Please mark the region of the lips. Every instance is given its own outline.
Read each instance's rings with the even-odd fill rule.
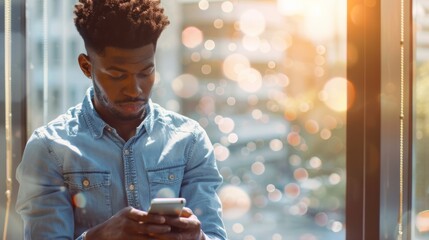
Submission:
[[[120,108],[127,112],[137,112],[141,111],[144,107],[145,106],[145,102],[143,101],[136,101],[134,102],[126,102],[118,104]]]

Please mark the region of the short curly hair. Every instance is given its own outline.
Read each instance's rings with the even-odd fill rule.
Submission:
[[[105,47],[115,47],[129,49],[143,46],[152,43],[156,46],[157,41],[161,33],[169,23],[168,17],[164,14],[164,10],[160,5],[160,0],[80,0],[75,5],[74,11],[75,17],[74,21],[77,29],[84,41],[86,48],[90,48],[99,53],[104,51]]]

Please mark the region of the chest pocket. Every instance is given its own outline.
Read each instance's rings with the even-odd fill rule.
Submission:
[[[151,198],[160,197],[179,197],[180,189],[184,174],[185,165],[180,165],[182,166],[177,166],[159,169],[152,169],[148,171],[148,175],[150,188],[150,194]]]
[[[82,227],[86,228],[94,226],[105,221],[112,216],[110,193],[111,177],[109,172],[72,172],[70,173],[64,173],[65,184],[71,196],[74,212],[75,226],[78,228]]]

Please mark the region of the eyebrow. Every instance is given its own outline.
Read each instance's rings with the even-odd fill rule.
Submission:
[[[112,66],[105,69],[108,71],[112,71],[127,72],[125,70],[114,66]]]
[[[108,71],[112,71],[127,72],[126,70],[115,66],[112,66],[105,69]],[[146,70],[155,66],[152,62],[151,64],[150,64],[141,70],[139,71],[141,72]]]

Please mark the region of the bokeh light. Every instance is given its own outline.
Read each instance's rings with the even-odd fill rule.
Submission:
[[[326,105],[334,111],[343,112],[347,110],[347,99],[348,85],[352,83],[347,82],[347,79],[340,77],[336,77],[331,79],[325,84],[321,94],[322,95],[322,99]]]
[[[252,172],[256,175],[262,175],[265,171],[265,165],[261,162],[256,162],[252,164],[251,167]]]
[[[192,26],[185,28],[182,32],[182,44],[189,48],[194,48],[201,44],[203,41],[203,32],[199,29],[196,27]]]
[[[333,221],[330,227],[330,229],[334,232],[341,232],[339,231],[343,230],[343,225],[342,223],[338,221]]]
[[[287,50],[293,43],[293,39],[292,36],[282,31],[276,31],[270,40],[271,46],[272,44],[273,49],[279,52],[283,52]]]
[[[199,88],[199,84],[197,79],[194,75],[188,74],[183,74],[174,79],[171,84],[174,92],[177,96],[184,98],[189,98],[193,96],[198,92]]]
[[[200,0],[198,4],[199,8],[202,10],[206,10],[208,9],[210,5],[209,6],[209,1],[207,0]]]
[[[238,81],[240,73],[245,70],[250,68],[250,63],[249,59],[245,56],[241,54],[235,53],[232,54],[226,57],[223,63],[223,72],[226,77],[232,80]]]
[[[230,153],[229,149],[226,147],[222,145],[218,144],[214,144],[214,150],[215,156],[218,161],[224,161],[229,158]]]
[[[221,119],[218,123],[219,130],[223,133],[229,133],[233,131],[235,126],[235,124],[233,120],[231,118],[225,117],[226,118],[221,118]]]
[[[335,185],[340,183],[341,181],[341,176],[337,173],[333,173],[329,175],[329,180],[330,184]]]
[[[209,50],[210,51],[214,49],[216,45],[214,41],[210,39],[208,40],[206,40],[204,44],[205,49]]]
[[[210,74],[212,71],[212,67],[210,65],[206,64],[204,64],[203,66],[202,64],[201,71],[202,73],[206,75]]]
[[[425,210],[420,212],[416,215],[415,221],[417,230],[422,233],[425,232],[429,232],[429,210]]]
[[[287,139],[288,143],[292,146],[298,146],[301,142],[301,138],[299,134],[295,132],[292,132],[288,134]]]
[[[232,133],[228,135],[228,139],[229,143],[230,143],[232,144],[237,142],[238,140],[238,135],[236,133]]]
[[[252,93],[256,92],[261,89],[262,85],[262,77],[259,71],[253,68],[248,68],[243,70],[239,73],[238,78],[239,87],[243,90],[247,92]]]
[[[322,162],[320,158],[315,156],[311,158],[309,162],[310,167],[314,169],[318,169],[321,168],[322,164]]]
[[[84,193],[80,192],[74,195],[73,196],[73,205],[77,207],[78,208],[85,208],[86,206],[87,201],[85,196]]]
[[[160,189],[156,195],[156,197],[161,198],[171,198],[175,196],[175,194],[173,190],[170,188],[167,187]]]
[[[320,212],[316,214],[314,218],[317,225],[321,226],[325,226],[327,225],[329,220],[328,215],[324,212]]]
[[[295,169],[293,173],[294,177],[296,180],[301,182],[307,180],[309,175],[307,170],[304,168],[299,168]]]
[[[293,166],[298,166],[300,165],[302,161],[301,162],[301,157],[295,154],[292,154],[289,158],[289,163]]]
[[[224,1],[221,6],[222,11],[226,13],[229,13],[233,11],[234,10],[234,6],[232,2],[230,1]]]
[[[282,192],[278,189],[274,189],[273,191],[268,193],[268,199],[273,202],[277,202],[281,200],[282,198]]]
[[[241,217],[248,212],[251,206],[251,200],[246,191],[239,187],[230,185],[226,185],[219,190],[219,198],[221,199],[223,210],[223,217],[229,220],[233,219],[237,219]]]
[[[215,19],[213,23],[213,25],[216,29],[220,29],[224,26],[224,22],[223,20],[218,18],[219,19]]]
[[[243,48],[249,51],[255,51],[259,49],[261,44],[259,37],[255,36],[254,36],[247,35],[242,38],[242,44]]]
[[[319,130],[319,125],[317,121],[310,119],[311,120],[307,120],[305,124],[305,129],[306,129],[308,133],[312,134],[316,134]]]
[[[248,10],[247,10],[241,15],[240,20],[240,30],[246,35],[253,36],[257,36],[261,34],[261,33],[265,31],[266,20],[263,14],[259,11],[255,9],[250,9]]]
[[[321,130],[320,133],[320,137],[325,140],[327,140],[331,138],[332,134],[332,132],[328,129],[325,128]]]
[[[274,151],[279,151],[283,149],[283,142],[281,140],[277,139],[272,139],[269,144],[271,150]]]
[[[244,231],[244,227],[243,225],[239,223],[236,223],[232,225],[232,230],[236,233],[242,233]]]
[[[303,0],[278,0],[277,2],[278,8],[283,14],[288,15],[296,15],[300,13],[304,10],[305,5]]]
[[[284,188],[284,192],[287,197],[291,198],[295,198],[299,196],[301,191],[301,190],[298,184],[294,183],[288,183]]]

